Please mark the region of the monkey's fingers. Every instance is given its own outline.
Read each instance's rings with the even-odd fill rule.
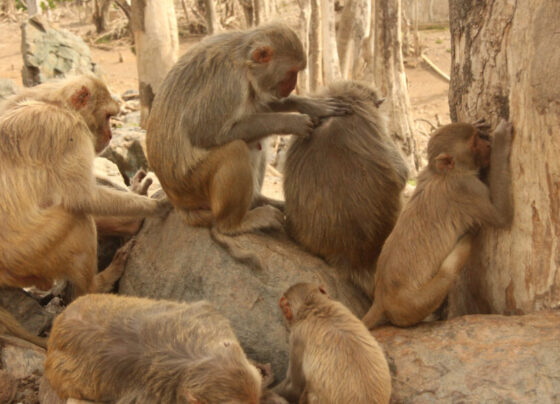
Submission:
[[[326,100],[332,112],[331,115],[338,116],[348,115],[353,113],[354,111],[350,104],[347,103],[341,100],[334,98],[330,98]]]
[[[152,179],[147,179],[144,181],[147,175],[146,171],[142,169],[139,169],[131,180],[130,190],[135,193],[142,195],[146,195],[148,189],[152,182]]]
[[[487,122],[486,122],[485,118],[481,118],[479,119],[473,123],[473,126],[479,130],[484,132],[489,131],[491,127],[489,123]]]
[[[117,250],[113,258],[112,263],[114,263],[117,265],[124,265],[126,262],[137,240],[133,238],[124,245]]]

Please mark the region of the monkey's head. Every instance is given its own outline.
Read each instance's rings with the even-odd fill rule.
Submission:
[[[454,171],[455,167],[465,170],[480,170],[488,167],[490,163],[491,146],[489,136],[480,131],[472,125],[465,123],[453,123],[439,128],[431,137],[428,144],[428,150],[429,166],[433,171],[441,174],[445,174]]]
[[[242,349],[237,341],[222,341],[215,346],[211,355],[200,360],[194,367],[190,366],[184,377],[178,392],[184,404],[211,404],[215,403],[232,404],[259,404],[262,390],[262,381],[263,377],[257,367],[248,361]]]
[[[357,108],[361,107],[368,108],[375,107],[373,108],[378,109],[386,99],[381,96],[378,90],[365,82],[347,80],[349,81],[341,81],[333,83],[326,88],[322,95],[326,97],[338,98]]]
[[[247,65],[249,70],[249,80],[255,88],[257,94],[275,98],[285,98],[296,88],[298,72],[306,68],[306,56],[301,42],[294,31],[285,24],[271,24],[255,28],[247,32],[245,45]]]
[[[66,100],[69,107],[79,113],[85,121],[94,137],[94,145],[96,153],[101,152],[109,143],[112,137],[110,122],[110,118],[119,112],[119,105],[112,97],[106,85],[98,78],[92,74],[87,74],[75,78],[71,80],[61,89],[62,93],[62,99]]]
[[[307,305],[312,305],[320,299],[328,298],[328,295],[324,287],[309,283],[298,283],[293,285],[285,291],[279,302],[279,305],[289,325],[291,325],[296,321],[302,317],[302,313],[300,309]]]

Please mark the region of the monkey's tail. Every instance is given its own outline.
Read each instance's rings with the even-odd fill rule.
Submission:
[[[384,310],[382,305],[374,301],[372,306],[363,318],[362,320],[366,327],[370,330],[387,322],[387,319],[384,313]]]
[[[4,325],[7,330],[15,336],[32,343],[36,345],[45,349],[47,348],[47,343],[45,338],[39,337],[33,334],[28,331],[4,308],[0,308],[0,324]]]
[[[247,265],[256,270],[263,270],[264,265],[261,259],[255,254],[242,247],[235,237],[224,234],[218,231],[215,227],[211,227],[210,232],[212,239],[221,246],[236,260]]]

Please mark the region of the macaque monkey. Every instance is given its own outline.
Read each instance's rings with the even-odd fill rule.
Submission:
[[[391,377],[388,365],[381,347],[359,319],[354,316],[344,305],[330,298],[322,287],[306,283],[298,283],[289,288],[283,295],[279,303],[290,329],[290,359],[286,379],[274,390],[292,403],[339,404],[343,403],[362,404],[371,404],[388,403],[391,395]]]
[[[148,160],[172,204],[181,211],[189,225],[210,227],[213,238],[230,252],[233,257],[256,267],[263,267],[257,256],[237,245],[233,236],[259,229],[280,229],[283,219],[281,212],[272,206],[281,207],[281,203],[266,198],[260,194],[266,162],[265,138],[273,134],[292,134],[302,137],[308,137],[320,117],[346,114],[348,109],[342,102],[330,99],[314,99],[289,95],[296,86],[298,72],[306,67],[306,57],[301,42],[291,28],[281,23],[256,27],[246,31],[221,33],[204,39],[189,49],[169,72],[155,97],[147,127],[146,141]]]
[[[106,187],[96,185],[93,170],[93,157],[107,146],[111,138],[110,118],[118,112],[118,105],[112,98],[105,84],[93,75],[85,75],[70,79],[48,83],[23,91],[4,102],[0,117],[0,187],[3,191],[0,197],[0,287],[35,287],[45,290],[50,289],[55,279],[67,279],[73,285],[76,295],[109,290],[122,273],[124,265],[112,265],[97,275],[97,238],[94,216],[118,216],[140,217],[164,213],[167,209],[167,202],[154,200],[131,193],[125,193]],[[0,309],[0,322],[13,330],[14,319],[4,310]]]
[[[101,294],[89,294],[74,301],[55,319],[48,341],[44,375],[61,400],[71,398],[97,402],[122,403],[209,404],[217,403],[240,404],[258,404],[262,393],[262,376],[258,369],[248,360],[226,318],[221,315],[207,302],[185,303]]]
[[[513,208],[509,162],[513,132],[511,123],[502,121],[494,131],[491,146],[490,139],[475,126],[464,123],[456,123],[444,126],[435,132],[428,143],[428,153],[429,165],[419,174],[417,187],[398,220],[393,231],[386,241],[378,261],[375,283],[374,304],[363,319],[366,326],[372,328],[387,321],[399,326],[409,326],[420,322],[440,306],[471,252],[472,235],[482,224],[500,228],[509,226],[513,217]],[[480,170],[489,167],[489,187],[479,178]]]
[[[322,95],[344,102],[352,108],[353,114],[326,118],[309,138],[294,138],[287,152],[284,179],[285,209],[288,233],[300,244],[312,253],[323,257],[329,264],[344,271],[371,298],[373,294],[373,278],[376,261],[386,237],[390,234],[401,208],[400,194],[406,184],[408,173],[407,165],[389,134],[386,125],[386,116],[378,109],[384,100],[377,91],[361,83],[348,81],[336,83],[328,87]]]

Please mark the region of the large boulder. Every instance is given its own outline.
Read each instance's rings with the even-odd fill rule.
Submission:
[[[96,71],[95,66],[92,62],[89,48],[82,39],[65,30],[60,30],[52,28],[41,15],[35,15],[22,24],[22,43],[21,48],[24,64],[22,71],[23,84],[28,87],[43,83],[50,79],[64,77],[70,74],[77,74]]]
[[[266,264],[267,268],[260,271],[252,269],[233,260],[228,253],[212,241],[208,229],[188,227],[178,212],[173,211],[164,219],[154,218],[146,219],[127,263],[124,275],[120,280],[119,293],[131,295],[187,301],[207,300],[213,303],[230,321],[248,356],[261,363],[271,362],[275,376],[281,379],[285,374],[288,361],[288,333],[277,302],[286,288],[299,281],[308,281],[323,284],[332,296],[345,304],[358,315],[362,315],[368,307],[369,302],[346,281],[336,276],[336,272],[322,260],[306,253],[281,234],[245,234],[236,238],[241,245],[257,254]]]
[[[9,79],[0,78],[0,101],[1,101],[15,94],[18,90],[18,88],[14,81]]]
[[[522,316],[478,315],[459,317],[449,321],[428,323],[413,328],[403,329],[392,327],[384,327],[376,330],[372,333],[385,349],[393,375],[392,403],[556,403],[560,402],[560,312],[552,311]]]
[[[130,182],[136,172],[140,169],[148,170],[148,163],[144,149],[145,141],[145,131],[131,123],[113,129],[113,137],[108,147],[102,152],[100,156],[107,158],[116,164],[121,174],[124,178],[126,183]]]

